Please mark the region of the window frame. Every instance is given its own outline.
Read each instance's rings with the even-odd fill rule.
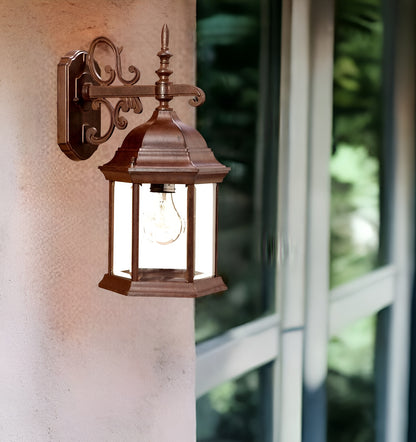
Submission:
[[[276,271],[276,304],[278,313],[242,325],[197,346],[197,371],[196,392],[198,398],[214,387],[267,363],[273,362],[273,425],[271,439],[275,442],[326,441],[326,406],[325,383],[327,372],[327,352],[329,338],[347,325],[365,316],[379,313],[379,325],[376,362],[379,374],[376,382],[384,391],[376,412],[379,421],[386,422],[376,427],[377,442],[406,440],[407,430],[409,371],[410,309],[414,262],[414,204],[415,80],[414,22],[416,7],[405,0],[386,0],[385,7],[390,16],[387,36],[389,40],[388,54],[393,58],[389,81],[392,85],[389,99],[390,106],[384,137],[387,142],[388,169],[384,178],[388,202],[388,264],[337,288],[329,291],[329,219],[330,193],[329,162],[331,151],[334,0],[282,0],[282,33],[281,56],[277,217],[278,259]]]

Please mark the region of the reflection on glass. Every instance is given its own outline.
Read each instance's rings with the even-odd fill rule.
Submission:
[[[330,167],[332,185],[331,206],[331,287],[336,286],[366,273],[378,266],[380,262],[380,169],[382,130],[382,60],[383,26],[381,7],[381,0],[359,0],[352,2],[348,0],[336,0],[334,64],[333,129],[333,152]]]
[[[131,261],[132,239],[132,183],[119,182],[115,181],[114,186],[113,241],[113,273],[115,275],[130,279],[131,277]]]
[[[328,442],[373,442],[375,438],[375,391],[374,366],[375,350],[376,316],[371,316],[360,320],[345,329],[337,336],[332,338],[329,345],[327,389],[328,405]]]
[[[198,0],[197,46],[198,62],[198,85],[206,91],[207,101],[198,111],[198,128],[220,161],[231,167],[231,171],[219,189],[218,273],[222,276],[228,287],[226,294],[203,298],[196,301],[196,340],[200,341],[218,334],[232,327],[254,319],[272,308],[272,302],[266,294],[273,292],[273,276],[266,281],[266,266],[274,270],[275,199],[273,193],[276,187],[276,172],[271,169],[274,157],[269,153],[274,144],[269,140],[260,147],[258,128],[260,95],[259,91],[260,61],[262,50],[261,43],[260,2],[256,0]],[[272,181],[270,186],[263,184],[266,179]]]
[[[215,271],[215,245],[216,213],[216,184],[207,183],[205,184],[195,184],[195,209],[196,213],[195,230],[195,279],[210,277],[214,275]]]
[[[267,442],[270,437],[269,427],[270,423],[269,414],[265,409],[269,401],[271,386],[269,380],[270,372],[270,366],[266,366],[258,370],[253,371],[235,380],[227,382],[217,387],[197,400],[197,442]]]

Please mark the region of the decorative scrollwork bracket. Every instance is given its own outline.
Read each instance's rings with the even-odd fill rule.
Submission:
[[[139,115],[143,109],[141,97],[155,97],[159,102],[158,110],[170,110],[169,103],[174,97],[183,96],[193,97],[188,102],[193,106],[200,106],[205,100],[205,95],[203,91],[195,86],[183,84],[175,84],[168,81],[172,71],[169,67],[169,60],[172,55],[169,51],[169,31],[167,25],[163,25],[161,40],[161,49],[158,53],[160,60],[160,66],[156,72],[160,79],[153,85],[142,85],[136,84],[140,78],[140,72],[138,68],[132,65],[128,68],[131,78],[125,78],[122,71],[121,55],[122,47],[117,47],[112,41],[105,37],[99,37],[93,40],[88,51],[74,51],[63,57],[58,65],[58,143],[64,153],[73,160],[83,160],[89,158],[95,151],[99,145],[107,141],[113,133],[115,128],[123,130],[128,126],[127,120],[120,112],[126,113],[132,110]],[[108,65],[104,66],[103,74],[95,57],[95,53],[98,46],[104,46],[110,49],[115,58],[115,67]],[[101,125],[101,111],[104,106],[109,114],[109,125],[106,131],[102,134]],[[119,84],[114,84],[117,80]]]

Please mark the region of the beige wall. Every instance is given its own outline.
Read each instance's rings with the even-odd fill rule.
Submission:
[[[142,73],[141,83],[154,82],[161,27],[166,21],[171,31],[172,64],[177,82],[194,82],[194,50],[195,0],[0,0],[0,291],[0,441],[109,441],[180,442],[193,441],[195,432],[194,387],[193,304],[192,300],[127,298],[99,289],[97,284],[106,270],[107,244],[107,183],[96,167],[108,161],[127,131],[117,134],[88,161],[81,163],[72,162],[61,153],[56,143],[56,66],[61,56],[74,49],[86,49],[94,36],[105,35],[124,47],[123,56],[127,63],[137,65]],[[177,111],[188,124],[194,120],[185,100],[176,99]],[[130,117],[129,129],[148,116],[154,105],[153,99],[144,99],[145,115]]]

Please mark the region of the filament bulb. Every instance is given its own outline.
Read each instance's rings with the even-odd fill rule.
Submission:
[[[149,241],[157,243],[161,245],[167,245],[176,241],[181,235],[183,233],[185,224],[176,207],[173,198],[173,193],[155,192],[151,192],[148,195],[148,206],[144,215],[145,221],[143,226],[144,234]]]

